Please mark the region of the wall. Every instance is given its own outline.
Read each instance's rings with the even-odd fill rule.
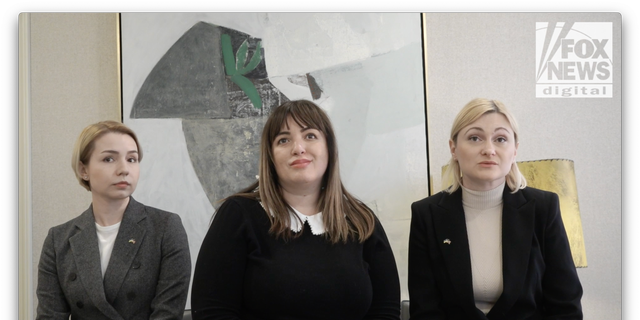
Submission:
[[[20,56],[21,63],[27,58],[28,67],[25,76],[28,77],[30,104],[22,106],[30,116],[30,121],[21,125],[29,126],[31,136],[30,145],[27,149],[31,159],[31,212],[21,212],[21,216],[31,214],[32,227],[20,231],[22,236],[31,232],[32,250],[29,262],[19,268],[30,268],[32,276],[32,304],[21,305],[21,319],[34,319],[37,304],[35,289],[37,285],[37,267],[43,242],[49,228],[77,216],[88,207],[91,201],[90,193],[79,186],[71,167],[71,156],[73,145],[78,134],[88,124],[107,119],[120,120],[120,104],[117,25],[117,13],[22,13],[19,20],[25,23],[29,31],[24,37],[29,43],[30,56]],[[28,309],[34,310],[30,316]]]
[[[617,91],[612,99],[536,99],[531,91],[534,55],[530,34],[536,21],[573,18],[583,21],[614,20],[614,33],[620,34],[620,16],[615,14],[483,14],[454,14],[440,13],[427,15],[429,62],[429,149],[432,173],[445,163],[449,153],[446,147],[447,132],[455,114],[466,102],[477,96],[500,99],[512,110],[520,122],[522,137],[518,160],[562,157],[576,160],[576,172],[586,247],[589,267],[578,270],[585,292],[583,303],[586,319],[621,319],[621,101],[620,52],[613,58],[617,65],[614,87]],[[21,23],[26,19],[30,30],[27,36],[30,46],[28,81],[31,101],[26,107],[31,120],[24,124],[30,128],[31,187],[30,205],[21,215],[30,215],[33,225],[20,230],[21,242],[25,233],[33,248],[25,264],[21,261],[20,269],[29,268],[33,278],[31,311],[20,309],[22,319],[32,319],[36,305],[35,294],[38,261],[42,244],[48,229],[80,214],[90,204],[90,194],[79,186],[70,168],[69,160],[74,139],[85,125],[103,119],[120,119],[119,81],[116,31],[118,15],[107,13],[54,13],[20,14]]]

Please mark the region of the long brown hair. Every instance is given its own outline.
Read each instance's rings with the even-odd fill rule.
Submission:
[[[332,243],[345,242],[353,238],[362,243],[372,235],[375,225],[375,218],[373,212],[363,203],[348,192],[342,184],[339,171],[338,149],[335,134],[330,121],[325,112],[313,102],[305,100],[287,101],[274,109],[270,115],[263,130],[261,144],[258,181],[234,195],[260,200],[271,222],[270,232],[276,236],[288,239],[299,236],[302,232],[295,234],[291,231],[290,206],[284,199],[275,167],[273,155],[273,142],[285,123],[290,118],[303,127],[307,126],[321,131],[326,139],[328,151],[328,165],[323,177],[321,194],[318,201],[326,231],[325,235]]]

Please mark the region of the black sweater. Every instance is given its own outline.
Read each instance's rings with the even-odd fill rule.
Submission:
[[[397,269],[392,251],[383,229],[377,218],[374,234],[362,244],[354,240],[347,243],[331,244],[323,235],[312,235],[309,225],[305,223],[301,236],[286,241],[269,234],[270,222],[266,213],[258,201],[239,197],[235,197],[226,201],[218,210],[200,249],[196,264],[192,289],[192,313],[194,319],[360,319],[399,319],[400,307],[400,290]]]

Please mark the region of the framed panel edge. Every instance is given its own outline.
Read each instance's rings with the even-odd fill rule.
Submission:
[[[421,15],[421,22],[423,61],[424,90],[425,116],[426,149],[427,153],[426,157],[427,163],[427,191],[429,196],[433,194],[434,189],[432,176],[430,163],[429,136],[429,115],[428,108],[429,104],[428,99],[428,65],[427,30],[427,23],[426,25],[427,13],[422,12]]]
[[[19,18],[19,52],[18,56],[19,61],[18,72],[19,76],[18,93],[19,104],[18,109],[18,183],[19,187],[18,206],[18,295],[18,311],[19,319],[33,319],[33,308],[34,302],[32,289],[33,285],[32,254],[32,222],[31,173],[31,120],[30,113],[31,109],[30,74],[30,13],[20,13]]]

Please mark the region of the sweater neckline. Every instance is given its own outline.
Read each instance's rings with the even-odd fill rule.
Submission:
[[[294,208],[292,206],[289,211],[290,217],[290,230],[296,233],[301,232],[304,226],[305,221],[309,224],[311,231],[313,235],[321,235],[325,233],[326,229],[324,225],[322,212],[319,212],[313,215],[308,216],[303,214]],[[272,211],[268,213],[272,216],[275,214]],[[260,205],[265,209],[261,201],[260,201]]]
[[[463,186],[461,186],[462,190],[462,199],[463,205],[468,207],[477,209],[482,210],[490,209],[498,206],[502,204],[502,197],[505,185],[505,181],[502,184],[495,188],[490,190],[484,191],[477,191],[466,188]]]
[[[324,225],[322,212],[319,212],[313,215],[305,215],[300,212],[291,206],[290,215],[291,221],[290,225],[290,229],[294,232],[298,233],[302,230],[305,222],[309,224],[312,234],[316,235],[320,235],[324,234],[326,230]]]

